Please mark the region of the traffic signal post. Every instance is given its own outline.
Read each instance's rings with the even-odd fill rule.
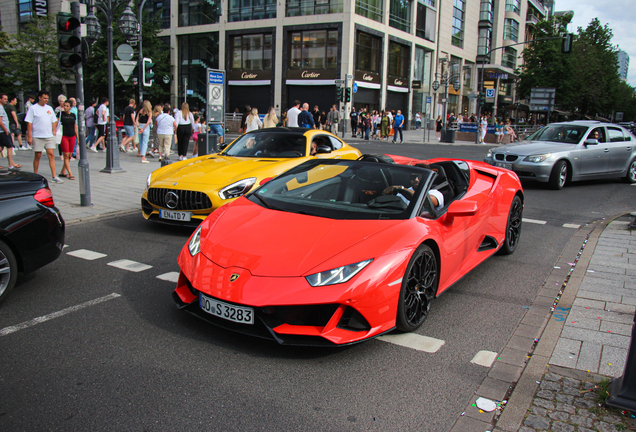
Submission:
[[[57,27],[58,59],[59,65],[62,70],[73,70],[74,66],[82,62],[81,52],[79,55],[76,51],[75,48],[81,45],[81,37],[75,34],[75,30],[81,27],[79,19],[67,12],[59,12],[56,17]]]

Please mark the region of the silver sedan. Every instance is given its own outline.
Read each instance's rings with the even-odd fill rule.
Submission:
[[[552,189],[562,189],[567,182],[605,178],[620,178],[629,183],[636,183],[636,137],[619,125],[592,121],[574,121],[572,122],[553,123],[535,132],[522,142],[491,148],[483,160],[489,164],[513,170],[521,180],[534,180],[546,183]]]

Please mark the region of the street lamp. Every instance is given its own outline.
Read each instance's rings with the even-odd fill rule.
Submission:
[[[119,21],[120,30],[122,34],[127,40],[132,38],[137,35],[139,27],[138,23],[128,4],[130,0],[96,0],[95,5],[105,16],[107,20],[108,73],[108,97],[110,105],[111,114],[109,117],[108,129],[106,166],[101,172],[111,173],[120,172],[124,172],[119,163],[118,145],[117,143],[115,122],[113,113],[114,109],[114,81],[113,58],[113,19],[119,9],[125,5],[126,7]],[[96,19],[91,21],[91,25],[87,30],[87,34],[90,39],[97,39],[99,36],[99,24]],[[92,4],[89,4],[89,10],[92,10]]]
[[[448,89],[449,85],[452,85],[457,92],[461,89],[461,85],[459,71],[459,63],[452,63],[449,68],[440,73],[435,73],[435,80],[432,84],[433,89],[436,91],[440,88],[440,85],[445,85],[444,102],[443,124],[442,129],[444,137],[446,137],[447,123],[446,125],[447,113]],[[447,59],[439,59],[442,64],[446,63]]]
[[[37,65],[38,79],[38,91],[41,91],[41,78],[40,67],[42,60],[42,55],[46,53],[45,52],[38,50],[33,51],[33,52],[35,56],[35,61]]]

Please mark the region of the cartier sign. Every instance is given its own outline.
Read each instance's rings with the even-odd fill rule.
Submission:
[[[355,71],[355,81],[361,81],[369,83],[373,83],[380,84],[381,82],[380,75],[376,73],[370,72]]]
[[[399,79],[395,79],[394,82],[395,85],[398,86],[403,86],[403,81],[402,81]]]
[[[321,74],[317,72],[302,71],[301,76],[303,78],[319,78]]]
[[[244,72],[241,74],[241,78],[244,79],[256,79],[258,76],[258,74],[252,73]]]

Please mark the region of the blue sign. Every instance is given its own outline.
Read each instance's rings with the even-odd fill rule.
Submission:
[[[224,84],[223,74],[221,73],[213,72],[209,72],[209,84]]]
[[[354,82],[352,87],[353,91],[353,93],[357,93],[358,89],[358,87],[357,83]]]
[[[429,104],[431,103],[431,97],[429,96],[427,97],[426,98],[426,103]]]
[[[193,90],[187,89],[186,92],[187,95],[193,95]]]
[[[495,89],[486,89],[486,97],[489,98],[494,98],[495,96]]]
[[[475,123],[460,123],[459,126],[459,132],[471,132],[475,133],[478,129],[478,125]],[[490,134],[494,134],[496,130],[494,125],[488,125],[487,128],[487,132]]]

